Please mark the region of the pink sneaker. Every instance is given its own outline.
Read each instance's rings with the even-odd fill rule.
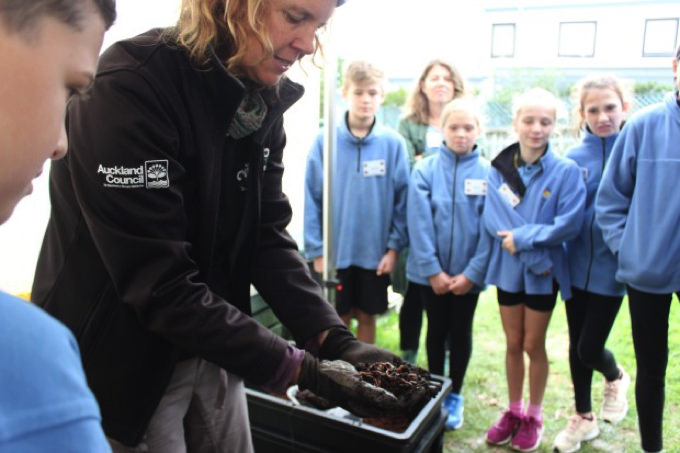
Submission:
[[[541,442],[544,427],[542,422],[531,416],[524,416],[521,421],[520,427],[516,434],[512,439],[510,447],[517,451],[526,452],[530,452],[537,449]]]
[[[486,434],[486,443],[493,445],[502,445],[508,443],[519,429],[522,419],[508,410],[502,416],[493,426],[489,428]]]

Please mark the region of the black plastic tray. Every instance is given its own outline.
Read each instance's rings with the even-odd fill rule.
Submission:
[[[426,404],[403,432],[396,432],[379,428],[368,424],[356,417],[342,417],[332,410],[324,411],[304,406],[248,388],[246,389],[252,436],[257,453],[270,452],[347,452],[354,448],[356,452],[441,452],[442,448],[443,432],[446,415],[441,412],[441,404],[445,396],[450,392],[451,380],[441,376],[432,376],[432,380],[442,383],[441,391]]]

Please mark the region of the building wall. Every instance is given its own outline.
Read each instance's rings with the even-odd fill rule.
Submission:
[[[568,77],[577,77],[585,71],[603,70],[616,72],[624,76],[633,76],[638,80],[670,80],[670,58],[678,43],[678,23],[680,16],[680,8],[677,1],[659,0],[637,1],[548,1],[527,0],[519,2],[491,1],[484,2],[484,15],[488,32],[486,36],[488,66],[481,71],[488,76],[514,67],[535,68],[558,68]],[[493,56],[492,31],[494,24],[515,24],[514,55],[509,57]],[[592,42],[590,32],[594,29],[594,44],[591,55],[588,48],[579,55],[578,48]],[[575,27],[583,26],[582,33],[574,32]],[[501,42],[496,45],[502,48],[506,43]]]

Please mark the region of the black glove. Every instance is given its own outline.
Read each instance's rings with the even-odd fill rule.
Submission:
[[[363,381],[354,367],[350,364],[341,360],[329,361],[320,361],[307,352],[300,367],[298,382],[299,390],[310,390],[315,394],[328,400],[334,405],[343,407],[361,416],[374,416],[388,412],[392,412],[399,408],[399,401],[392,393]]]
[[[380,362],[391,362],[397,364],[402,362],[401,358],[391,352],[373,345],[362,342],[355,338],[349,330],[345,328],[332,328],[329,332],[319,351],[319,358],[333,360],[338,358],[354,365],[361,362],[371,363]]]

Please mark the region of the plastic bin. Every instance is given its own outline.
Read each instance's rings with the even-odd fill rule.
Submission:
[[[269,395],[253,389],[246,389],[251,428],[255,451],[259,453],[278,452],[312,452],[317,453],[340,452],[418,452],[437,453],[442,451],[444,426],[446,416],[441,410],[441,404],[445,396],[450,392],[451,380],[441,376],[433,376],[432,379],[442,383],[442,390],[426,404],[403,432],[395,432],[375,427],[365,423],[358,417],[343,417],[333,410],[324,411],[304,406],[297,405],[290,401]]]

